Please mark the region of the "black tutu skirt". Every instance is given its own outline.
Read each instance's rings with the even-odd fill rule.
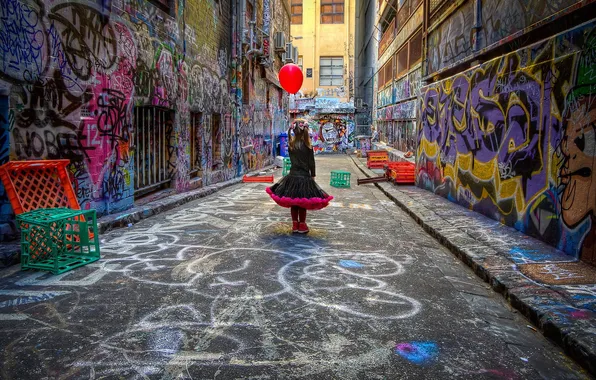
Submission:
[[[281,179],[279,182],[270,187],[266,188],[266,191],[277,204],[283,207],[289,208],[293,206],[297,206],[309,210],[318,210],[326,207],[333,198],[318,186],[314,179],[308,176],[302,176],[289,174]]]

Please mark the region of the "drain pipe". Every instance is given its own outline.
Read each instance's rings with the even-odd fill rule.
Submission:
[[[473,27],[474,33],[473,50],[478,51],[480,47],[480,31],[482,28],[482,0],[475,0],[475,22]]]

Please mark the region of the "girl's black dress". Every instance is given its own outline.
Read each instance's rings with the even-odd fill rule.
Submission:
[[[318,186],[313,178],[315,175],[315,163],[313,150],[301,142],[297,142],[293,150],[289,150],[291,165],[291,171],[277,183],[272,186],[267,188],[266,191],[277,204],[283,207],[288,207],[296,206],[304,208],[308,210],[317,210],[326,207],[333,198]]]

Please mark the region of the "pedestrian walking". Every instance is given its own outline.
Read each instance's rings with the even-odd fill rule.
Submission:
[[[308,233],[309,229],[306,223],[307,210],[318,210],[326,207],[333,198],[318,186],[315,180],[316,175],[314,154],[310,139],[308,123],[302,119],[297,119],[292,123],[288,132],[289,144],[289,154],[291,162],[290,172],[277,183],[265,190],[278,205],[291,209],[292,225],[292,231],[296,233]]]

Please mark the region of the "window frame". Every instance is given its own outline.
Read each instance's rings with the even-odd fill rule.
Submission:
[[[345,24],[345,0],[321,0],[320,9],[320,24]],[[324,12],[323,9],[327,6],[331,6],[331,12]],[[331,17],[331,21],[325,21],[324,17],[329,16]],[[335,7],[341,6],[342,9],[341,12],[337,11]],[[341,16],[341,20],[336,22],[336,17],[338,17]]]
[[[344,57],[338,56],[321,56],[319,60],[319,85],[322,86],[332,87],[333,86],[342,86],[345,84],[344,69]],[[328,74],[323,74],[323,68],[330,68],[331,72]],[[324,79],[330,79],[330,84],[323,84],[324,77],[327,77]],[[323,65],[323,60],[330,60],[330,65]],[[339,80],[341,77],[341,83],[335,85],[335,80]],[[341,74],[337,74],[333,69],[340,70]],[[334,64],[334,61],[341,62],[341,65]]]
[[[301,25],[303,22],[303,0],[291,0],[290,4],[291,12],[291,24],[296,25]],[[300,13],[295,13],[295,7],[300,9]],[[299,20],[298,22],[298,18],[299,16]],[[295,20],[296,17],[296,22]]]

